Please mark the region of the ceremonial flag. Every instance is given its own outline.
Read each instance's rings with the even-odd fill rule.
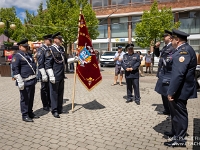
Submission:
[[[76,70],[76,74],[77,73],[80,80],[83,84],[88,90],[92,90],[102,79],[102,78],[98,64],[97,60],[96,59],[96,55],[92,45],[92,42],[89,35],[85,20],[83,15],[81,13],[80,15],[79,25],[78,42],[78,56],[79,58]]]

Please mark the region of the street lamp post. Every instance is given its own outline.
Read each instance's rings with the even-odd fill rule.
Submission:
[[[13,31],[16,27],[16,25],[12,23],[10,26],[10,22],[6,19],[4,19],[6,22],[6,29],[4,30],[4,34],[8,37],[7,42],[9,42],[9,37],[10,39],[9,32],[9,30],[8,32],[9,28],[10,27]],[[5,27],[5,23],[3,21],[2,23],[2,18],[0,18],[0,28],[4,28]]]

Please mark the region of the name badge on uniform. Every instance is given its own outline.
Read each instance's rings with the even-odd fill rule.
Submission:
[[[138,57],[133,57],[133,60],[136,60],[137,58]]]
[[[186,55],[189,53],[186,51],[180,51],[179,54]]]

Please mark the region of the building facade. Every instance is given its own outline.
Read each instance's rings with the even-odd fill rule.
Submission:
[[[134,31],[136,23],[140,20],[144,10],[150,10],[153,0],[87,0],[92,5],[93,9],[96,13],[96,15],[99,20],[99,25],[98,29],[100,34],[97,39],[92,41],[93,43],[93,47],[101,52],[106,51],[115,51],[118,45],[125,47],[126,43],[134,42],[136,50],[140,50],[142,53],[146,53],[147,49],[143,49],[137,46],[134,39],[135,32]],[[194,48],[197,53],[200,53],[200,0],[158,0],[158,8],[167,7],[171,7],[175,17],[175,21],[180,21],[181,25],[179,29],[189,34],[190,34],[188,42]]]

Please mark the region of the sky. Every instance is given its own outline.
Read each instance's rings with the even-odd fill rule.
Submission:
[[[43,4],[46,4],[46,0],[0,0],[0,8],[6,8],[13,7],[13,5],[16,9],[16,13],[17,15],[21,20],[23,22],[25,15],[25,10],[27,10],[31,13],[35,12],[34,13],[36,14],[38,7],[41,2],[43,2]],[[44,7],[45,9],[45,6]]]

